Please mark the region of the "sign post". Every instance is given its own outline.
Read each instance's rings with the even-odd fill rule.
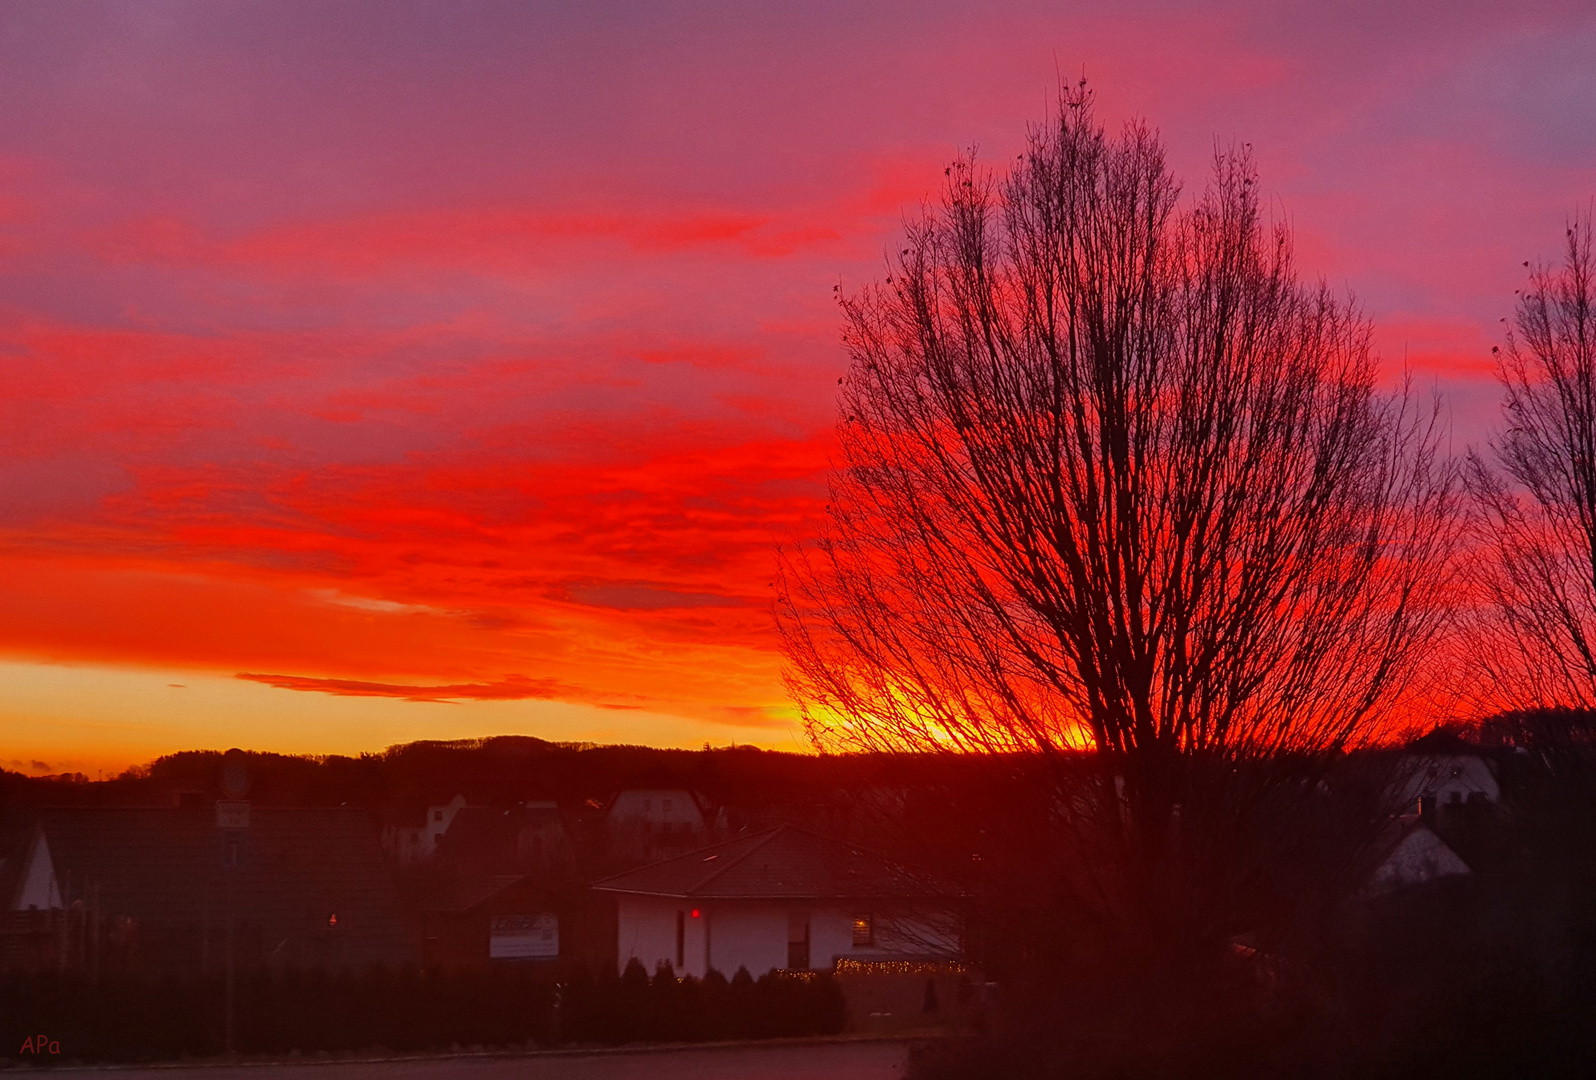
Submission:
[[[250,822],[250,804],[243,800],[249,789],[247,754],[235,747],[223,755],[220,787],[223,798],[216,801],[216,826],[220,838],[226,914],[224,1050],[229,1059],[235,1055],[235,907],[236,875],[244,860],[245,841]]]

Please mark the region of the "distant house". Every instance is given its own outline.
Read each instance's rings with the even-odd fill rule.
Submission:
[[[508,809],[468,806],[458,808],[446,833],[437,841],[435,855],[470,873],[481,874],[521,873],[546,870],[569,861],[572,853],[562,817],[555,802],[526,802]]]
[[[593,887],[617,897],[617,962],[622,969],[634,957],[652,971],[663,964],[679,975],[703,976],[712,968],[728,975],[743,967],[756,976],[774,969],[805,970],[831,969],[838,961],[953,960],[960,955],[959,927],[948,896],[897,863],[842,842],[788,824],[734,839],[604,879]]]
[[[694,793],[685,789],[631,789],[618,792],[610,802],[606,817],[611,829],[635,829],[646,835],[699,837],[704,834],[706,823],[703,809]]]
[[[617,854],[646,859],[690,849],[707,842],[710,824],[700,799],[688,789],[659,787],[624,789],[612,796],[605,813],[605,828],[611,849]]]
[[[10,816],[0,831],[25,840],[13,844],[0,875],[9,884],[7,932],[19,936],[50,934],[74,944],[53,960],[59,964],[184,971],[219,970],[226,962],[227,927],[232,921],[234,960],[240,967],[354,968],[378,962],[401,963],[415,956],[375,830],[362,810],[255,808],[225,817],[212,809],[86,808],[43,809]],[[41,960],[34,945],[9,949],[20,965]]]
[[[1397,800],[1405,812],[1416,813],[1432,821],[1455,807],[1478,803],[1497,804],[1500,800],[1500,788],[1494,764],[1478,747],[1445,730],[1439,730],[1412,742],[1404,752],[1399,781],[1402,788]]]
[[[448,803],[426,807],[417,820],[413,807],[407,815],[402,815],[384,825],[381,846],[401,864],[409,864],[428,860],[436,853],[440,839],[447,833],[457,813],[468,806],[464,796],[458,794]]]
[[[24,828],[0,859],[0,895],[6,902],[5,911],[17,912],[61,910],[64,906],[48,843],[41,829],[35,824],[32,828]]]
[[[1359,899],[1368,900],[1447,878],[1470,876],[1472,871],[1460,856],[1417,815],[1405,815],[1390,822],[1376,840],[1366,861],[1368,868],[1358,894]]]
[[[560,920],[529,877],[518,875],[497,875],[461,880],[429,898],[421,905],[423,922],[423,960],[428,965],[455,969],[488,967],[494,961],[553,961],[561,957]]]

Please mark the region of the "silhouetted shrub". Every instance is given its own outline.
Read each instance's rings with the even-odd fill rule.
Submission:
[[[714,971],[705,980],[679,979],[662,967],[652,978],[635,962],[618,978],[611,968],[594,977],[578,969],[557,984],[549,970],[515,965],[470,973],[375,967],[361,972],[259,971],[239,976],[235,989],[235,1048],[247,1055],[383,1050],[401,1052],[464,1046],[611,1044],[771,1037],[835,1033],[846,1019],[840,991],[830,977],[767,975],[756,982],[743,970],[730,982]],[[124,1062],[212,1056],[224,1051],[225,985],[221,977],[142,979],[123,975],[92,980],[60,974],[11,974],[0,979],[0,1060],[42,1061],[19,1048],[42,1032],[61,1046],[57,1060]]]

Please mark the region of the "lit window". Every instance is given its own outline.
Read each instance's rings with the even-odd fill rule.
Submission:
[[[338,915],[332,912],[329,916],[327,921],[329,928],[336,928],[338,925]]]
[[[852,944],[857,947],[874,945],[873,924],[873,917],[870,913],[854,914],[852,921]]]

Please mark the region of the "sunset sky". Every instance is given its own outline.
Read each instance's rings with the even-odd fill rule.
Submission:
[[[1142,114],[1162,131],[1188,189],[1199,187],[1216,141],[1252,143],[1273,213],[1293,223],[1303,268],[1362,300],[1391,373],[1403,362],[1447,395],[1458,449],[1485,436],[1497,410],[1489,359],[1530,261],[1555,258],[1566,220],[1596,197],[1596,7],[1581,3],[724,3],[86,3],[0,1],[0,765],[30,773],[110,770],[190,746],[346,753],[406,740],[506,733],[665,745],[797,745],[770,614],[773,546],[804,531],[821,507],[841,352],[834,293],[881,275],[894,236],[962,146],[1003,163],[1065,77],[1088,74],[1109,123]]]

